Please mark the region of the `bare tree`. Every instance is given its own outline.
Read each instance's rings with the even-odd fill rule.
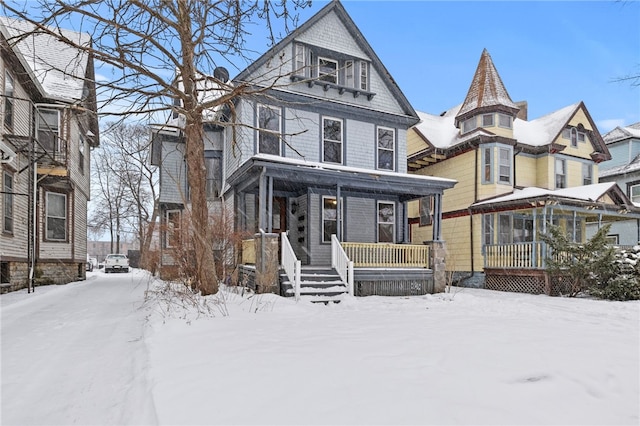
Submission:
[[[5,0],[2,4],[6,15],[29,21],[35,25],[35,31],[51,34],[66,44],[90,53],[100,63],[111,66],[111,73],[106,80],[96,81],[102,108],[117,107],[110,112],[125,115],[133,113],[148,115],[169,110],[184,116],[183,135],[185,142],[191,202],[190,210],[190,242],[193,246],[195,255],[195,271],[193,279],[197,288],[205,295],[216,293],[218,286],[210,232],[206,199],[203,133],[203,112],[213,110],[225,105],[233,112],[233,99],[268,90],[247,82],[233,85],[211,76],[216,66],[230,64],[229,59],[250,61],[250,53],[246,48],[245,39],[250,33],[250,26],[260,23],[268,29],[268,36],[273,44],[276,40],[275,23],[283,24],[284,31],[288,32],[289,26],[297,24],[296,8],[309,6],[309,0],[107,0],[35,0],[27,3],[22,0]],[[66,28],[90,33],[93,45],[79,45],[56,28]],[[204,78],[222,89],[217,97],[208,97],[203,101],[198,93]]]

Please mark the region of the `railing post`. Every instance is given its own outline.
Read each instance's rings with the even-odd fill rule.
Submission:
[[[354,296],[354,263],[353,261],[349,261],[348,266],[348,289],[349,295]]]
[[[294,288],[295,300],[298,301],[300,300],[300,296],[301,274],[301,261],[297,260],[295,264],[294,281]]]

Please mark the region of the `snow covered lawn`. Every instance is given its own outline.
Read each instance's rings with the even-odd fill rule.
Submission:
[[[337,305],[312,305],[270,295],[248,297],[226,294],[227,317],[183,319],[156,318],[147,340],[150,350],[154,400],[161,424],[486,424],[638,425],[640,417],[640,304],[549,297],[464,289],[455,293],[406,298],[371,297],[350,299]]]
[[[206,298],[214,315],[198,315],[192,310],[151,303],[139,310],[149,278],[142,271],[115,275],[93,272],[87,282],[38,288],[32,296],[23,292],[1,295],[2,319],[2,424],[201,424],[471,424],[638,425],[640,417],[640,303],[558,298],[466,289],[450,294],[404,298],[371,297],[351,298],[337,305],[314,305],[270,295],[243,296],[224,291],[224,305],[213,304],[220,296]]]

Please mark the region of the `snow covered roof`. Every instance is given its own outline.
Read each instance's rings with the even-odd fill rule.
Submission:
[[[518,143],[537,147],[551,144],[566,124],[581,105],[581,101],[536,119],[529,121],[516,118],[513,123],[513,134]],[[447,149],[463,143],[481,132],[492,135],[488,130],[480,128],[461,136],[455,124],[455,118],[458,114],[459,105],[441,115],[434,115],[418,111],[418,115],[421,120],[415,127],[435,148]]]
[[[634,138],[640,139],[640,121],[629,126],[622,127],[618,126],[603,136],[603,140],[604,140],[606,144],[611,144],[623,140],[627,139]]]
[[[457,115],[456,119],[476,109],[485,107],[496,106],[502,106],[516,111],[520,109],[511,99],[494,65],[490,55],[486,49],[484,49],[467,95]]]
[[[475,203],[471,206],[479,206],[491,204],[497,204],[521,200],[527,200],[541,197],[550,196],[560,198],[591,202],[596,202],[611,189],[616,186],[615,182],[597,183],[596,184],[553,190],[535,187],[528,187],[520,189],[516,189],[510,194]]]
[[[609,169],[605,170],[599,170],[599,177],[602,178],[613,176],[623,175],[628,174],[635,172],[640,172],[640,154],[633,159],[630,163]]]
[[[0,32],[12,44],[12,39],[18,40],[12,48],[22,64],[29,73],[42,95],[48,98],[68,102],[77,101],[83,99],[84,80],[90,56],[85,52],[69,46],[51,35],[42,33],[35,33],[19,37],[34,30],[34,26],[27,22],[0,16]],[[55,31],[71,41],[80,45],[90,45],[91,39],[88,34],[62,29],[55,29]]]

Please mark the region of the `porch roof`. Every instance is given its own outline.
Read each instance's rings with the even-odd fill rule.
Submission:
[[[527,187],[515,190],[511,193],[471,204],[471,210],[485,210],[525,204],[544,204],[576,205],[591,209],[598,209],[608,211],[618,211],[623,210],[625,215],[629,213],[635,217],[640,217],[640,208],[634,205],[614,181],[596,184],[553,190],[535,187]],[[609,195],[616,204],[606,203],[601,200],[605,195]]]
[[[302,192],[311,187],[335,187],[339,185],[342,190],[351,190],[363,193],[380,194],[397,196],[402,202],[435,194],[441,194],[446,189],[453,187],[458,182],[450,179],[352,167],[287,158],[264,154],[259,154],[250,158],[237,170],[228,177],[228,183],[237,190],[247,192],[257,190],[260,176],[264,170],[265,176],[274,178],[274,190],[289,192]]]

